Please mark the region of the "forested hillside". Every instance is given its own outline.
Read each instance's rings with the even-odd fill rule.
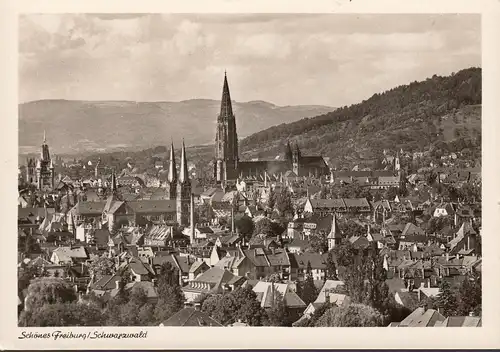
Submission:
[[[446,77],[436,75],[423,81],[396,87],[380,94],[375,94],[369,99],[353,105],[343,107],[322,115],[272,127],[247,137],[240,142],[243,158],[275,156],[286,140],[296,141],[305,153],[320,153],[330,158],[335,165],[342,165],[373,160],[385,149],[420,150],[438,142],[441,147],[457,151],[467,148],[479,151],[481,136],[481,68],[468,68]]]

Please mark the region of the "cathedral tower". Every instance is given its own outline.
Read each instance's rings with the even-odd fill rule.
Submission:
[[[293,151],[292,160],[292,168],[294,173],[298,176],[299,176],[300,168],[299,170],[300,165],[301,153],[297,143],[296,145],[295,143],[295,150]]]
[[[176,201],[177,223],[181,226],[187,226],[189,222],[189,209],[191,198],[191,183],[189,177],[189,173],[187,163],[184,141],[182,144],[180,174],[177,183],[176,197]]]
[[[176,199],[177,191],[177,171],[176,167],[174,147],[173,142],[172,142],[170,150],[170,158],[167,178],[166,191],[166,199],[170,199],[171,200]]]
[[[36,167],[36,179],[37,189],[45,191],[54,189],[55,175],[55,168],[53,163],[50,157],[49,148],[46,142],[46,136],[44,130],[44,136],[42,145],[40,158],[37,162]]]
[[[235,115],[233,114],[232,105],[226,73],[224,77],[223,89],[220,112],[217,119],[217,123],[215,143],[215,154],[214,175],[217,182],[222,182],[226,180],[235,180],[238,175],[238,141],[236,128]]]

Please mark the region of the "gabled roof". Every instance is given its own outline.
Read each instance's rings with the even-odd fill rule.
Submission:
[[[407,223],[403,230],[401,234],[401,237],[406,236],[404,237],[411,235],[424,235],[425,233],[423,230],[414,224],[412,223]]]

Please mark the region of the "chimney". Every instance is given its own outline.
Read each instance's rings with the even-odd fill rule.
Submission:
[[[194,214],[194,195],[195,194],[191,193],[190,200],[190,231],[191,229],[190,236],[190,243],[192,246],[194,239],[195,233]]]

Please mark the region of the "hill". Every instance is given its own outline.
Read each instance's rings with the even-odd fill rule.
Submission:
[[[242,159],[257,157],[273,157],[282,149],[283,141],[297,142],[304,154],[313,153],[328,156],[334,166],[352,165],[354,163],[370,163],[380,155],[383,149],[394,150],[402,148],[407,151],[424,149],[436,145],[454,152],[466,148],[473,149],[480,154],[481,128],[481,68],[469,68],[445,77],[435,75],[423,81],[397,87],[380,94],[376,94],[361,103],[343,107],[313,118],[306,118],[301,120],[272,127],[247,137],[240,142]]]
[[[152,146],[169,144],[171,138],[178,144],[183,137],[188,145],[201,145],[214,142],[216,117],[220,108],[220,102],[216,100],[194,99],[178,102],[89,101],[45,100],[19,104],[19,146],[21,154],[38,152],[43,136],[43,130],[47,130],[47,138],[53,152],[60,154],[71,154],[147,148]],[[263,101],[234,102],[233,108],[236,116],[239,135],[244,137],[271,126],[321,114],[334,110],[334,108],[325,106],[288,106],[282,107]]]

